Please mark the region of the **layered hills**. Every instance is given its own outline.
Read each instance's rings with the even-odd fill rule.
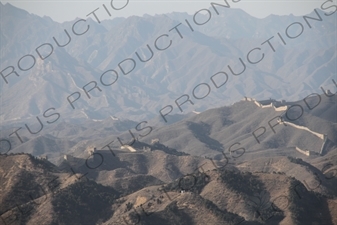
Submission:
[[[7,4],[0,3],[1,19],[0,89],[0,225],[73,224],[103,225],[138,224],[213,225],[233,224],[328,225],[337,223],[337,172],[336,14],[320,8],[305,16],[269,16],[263,19],[254,18],[241,10],[228,7],[209,8],[211,16],[206,24],[196,26],[193,15],[174,13],[152,16],[117,18],[99,23],[90,18],[58,23],[47,17],[39,17]],[[73,24],[78,32],[89,28],[84,35],[74,34]],[[207,20],[207,15],[198,13],[198,20]]]
[[[310,107],[317,105],[314,110],[306,109],[302,116],[295,121],[287,121],[286,112],[293,116],[296,112],[275,110],[284,106],[302,105],[303,100],[294,102],[243,100],[233,105],[209,110],[163,127],[156,128],[147,137],[139,138],[131,146],[135,152],[120,148],[113,144],[105,150],[91,148],[112,139],[112,137],[86,141],[67,151],[60,150],[62,156],[54,158],[56,166],[47,159],[21,153],[1,155],[1,181],[4,187],[0,193],[2,218],[15,224],[182,224],[317,224],[336,224],[336,184],[337,154],[335,140],[334,110],[336,110],[334,97],[328,97],[323,94],[310,96],[306,100]],[[252,132],[263,125],[266,129],[266,133],[258,137],[260,143],[252,136]],[[322,153],[317,150],[324,142],[316,134],[325,133],[327,145]],[[295,148],[301,144],[310,149],[311,154],[307,155]],[[273,122],[275,134],[267,122],[276,117],[283,120]],[[47,146],[32,146],[32,149],[43,149],[49,156]],[[323,110],[326,112],[321,119],[317,113]],[[241,143],[233,148],[228,147],[235,143]],[[126,132],[121,138],[127,138]],[[317,104],[319,96],[322,100]],[[266,107],[271,104],[276,107]]]
[[[315,186],[308,179],[316,179],[314,174],[307,175],[305,185],[294,177],[290,176],[289,167],[298,170],[296,166],[303,163],[291,158],[283,157],[283,162],[289,164],[284,168],[275,165],[274,170],[249,172],[242,170],[242,166],[223,165],[216,160],[211,161],[200,157],[184,156],[175,156],[156,151],[145,154],[117,153],[118,161],[105,158],[110,162],[98,170],[87,173],[79,172],[81,168],[75,168],[74,159],[70,160],[74,167],[67,171],[52,165],[45,160],[37,159],[31,155],[21,154],[1,156],[1,180],[4,184],[1,190],[1,217],[6,223],[19,224],[160,224],[270,224],[335,224],[337,217],[335,213],[336,203],[336,192],[330,193],[320,187],[314,190],[309,189]],[[325,178],[321,172],[317,172],[320,178]],[[335,176],[329,182],[336,184]]]

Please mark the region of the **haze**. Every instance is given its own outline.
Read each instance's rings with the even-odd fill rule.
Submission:
[[[70,21],[77,17],[84,18],[91,12],[98,8],[102,8],[102,3],[109,7],[111,1],[90,1],[74,0],[70,1],[54,0],[35,1],[23,0],[11,0],[9,1],[2,1],[3,4],[8,3],[34,14],[41,16],[48,16],[58,22]],[[175,1],[159,0],[155,1],[147,0],[131,0],[124,9],[112,12],[112,17],[109,17],[105,12],[101,12],[100,18],[107,19],[117,17],[127,17],[133,15],[141,16],[145,14],[153,15],[158,14],[174,12],[186,12],[191,14],[203,8],[208,8],[211,1],[197,1],[185,0]],[[314,8],[319,8],[323,1],[305,1],[301,0],[295,1],[290,0],[276,1],[267,1],[245,0],[233,5],[233,8],[240,8],[256,18],[263,18],[271,14],[280,15],[304,15],[312,12]],[[114,3],[117,7],[125,5],[127,1],[124,0],[114,1]]]

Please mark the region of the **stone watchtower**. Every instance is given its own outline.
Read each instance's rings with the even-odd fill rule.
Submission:
[[[89,158],[89,162],[94,162],[101,161],[101,157],[103,156],[99,156],[102,154],[98,154],[97,148],[95,147],[89,151],[89,156],[90,154]]]
[[[95,146],[93,149],[89,150],[89,154],[92,155],[97,152],[97,150]]]
[[[151,142],[152,145],[158,143],[159,143],[159,139],[157,137],[156,139],[152,139]]]

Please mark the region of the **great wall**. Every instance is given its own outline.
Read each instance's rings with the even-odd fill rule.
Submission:
[[[263,108],[274,108],[275,111],[286,111],[288,108],[287,104],[286,106],[284,106],[276,107],[272,101],[275,101],[271,99],[268,101],[271,101],[270,104],[264,105],[262,104],[258,101],[252,98],[246,97],[242,100],[247,101],[251,101],[255,103],[258,107]],[[280,102],[283,103],[284,103],[284,101]]]
[[[248,101],[252,102],[261,108],[272,108],[276,111],[282,112],[286,112],[288,108],[288,106],[284,100],[280,101],[282,102],[277,102],[276,100],[272,99],[262,101],[258,101],[254,98],[244,97],[245,98],[241,100],[244,101]],[[303,130],[309,132],[322,140],[322,143],[319,154],[320,155],[322,156],[328,139],[326,134],[322,134],[311,130],[307,127],[298,125],[287,121],[281,120],[277,122],[287,125],[289,125],[297,129]],[[305,155],[309,156],[314,154],[318,154],[315,151],[303,150],[298,147],[299,146],[294,146],[295,149],[299,152]],[[282,106],[276,107],[275,103],[278,103]]]
[[[322,134],[311,130],[307,127],[298,125],[287,121],[282,120],[278,120],[278,122],[287,125],[291,126],[297,129],[303,130],[309,132],[317,137],[322,140],[322,143],[319,154],[317,151],[310,151],[306,149],[304,150],[300,148],[297,146],[293,146],[295,150],[307,156],[313,155],[317,155],[318,154],[322,156],[328,139],[326,134]],[[258,101],[253,98],[245,97],[241,100],[243,101],[247,101],[252,102],[256,105],[261,108],[272,108],[276,111],[281,112],[286,112],[289,107],[283,99],[281,102],[277,102],[277,101],[272,99],[260,101]],[[129,145],[123,145],[120,149],[125,149],[130,151],[131,152],[137,152],[137,150],[133,147]],[[87,150],[90,156],[95,154],[97,150],[91,146]],[[158,140],[160,139],[152,139],[150,144],[154,144],[160,141]],[[64,159],[67,161],[70,160],[69,155],[64,155]],[[193,111],[194,113],[199,114],[200,112]],[[277,107],[275,103],[278,103],[278,105],[282,105]],[[282,116],[283,114],[279,115]]]

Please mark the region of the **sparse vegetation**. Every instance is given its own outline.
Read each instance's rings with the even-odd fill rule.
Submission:
[[[264,187],[263,183],[258,180],[255,176],[250,173],[246,172],[246,173],[230,171],[228,170],[223,170],[220,177],[221,181],[222,182],[227,185],[232,190],[236,192],[244,193],[250,196],[255,195],[253,194],[258,193],[264,189]]]
[[[164,145],[159,142],[157,142],[152,145],[151,149],[156,150],[161,150],[168,154],[173,155],[179,156],[183,156],[190,155],[184,152],[180,152],[175,149],[169,147]]]
[[[54,222],[60,224],[75,224],[79,223],[84,224],[94,224],[101,218],[107,218],[112,215],[111,205],[113,204],[115,199],[119,197],[119,193],[113,189],[109,187],[105,187],[96,183],[92,181],[86,182],[80,182],[76,183],[57,193],[53,199],[52,202],[54,209],[58,217],[54,218]]]
[[[189,175],[185,175],[185,176],[179,179],[178,179],[171,183],[164,186],[164,190],[167,191],[171,191],[180,192],[181,190],[196,193],[200,193],[203,188],[209,181],[209,177],[207,174],[198,172],[198,173],[193,174]]]

